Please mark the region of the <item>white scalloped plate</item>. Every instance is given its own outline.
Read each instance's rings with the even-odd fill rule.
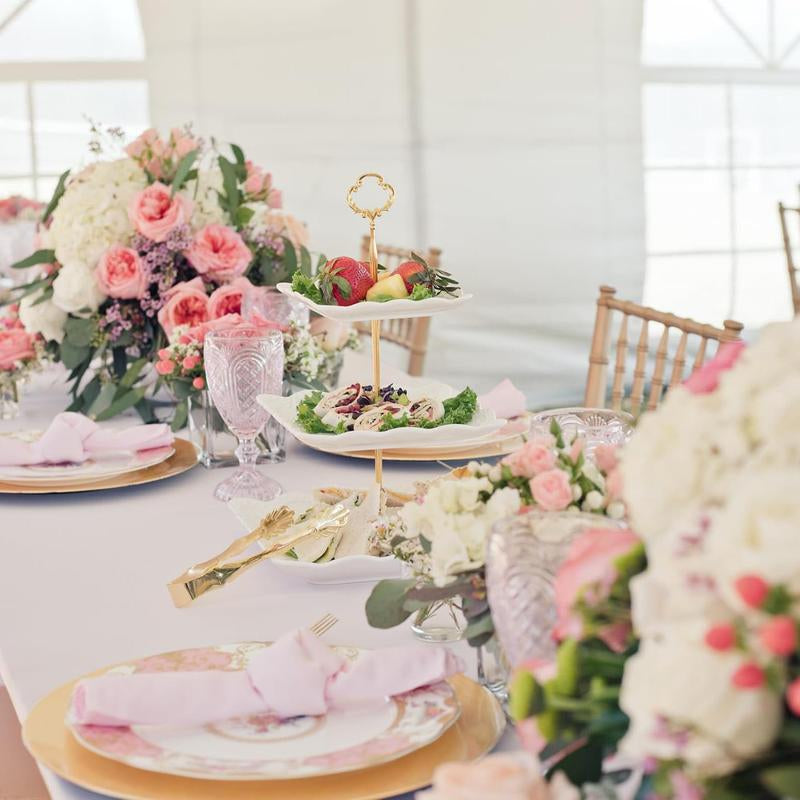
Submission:
[[[316,313],[327,318],[351,322],[390,319],[425,317],[456,309],[473,298],[472,294],[461,294],[455,297],[439,296],[417,301],[401,299],[384,302],[362,301],[349,306],[318,304],[301,294],[292,290],[290,283],[277,283],[277,289],[282,293],[303,303]]]

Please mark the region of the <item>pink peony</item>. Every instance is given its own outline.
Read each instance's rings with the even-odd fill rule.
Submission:
[[[618,449],[616,445],[602,444],[597,444],[593,453],[593,459],[598,468],[603,472],[607,474],[613,471],[619,465],[618,453]]]
[[[198,232],[186,253],[187,258],[197,272],[221,283],[229,282],[245,273],[252,259],[252,254],[240,235],[230,227],[220,224],[209,224]]]
[[[611,588],[617,578],[617,570],[613,563],[618,557],[627,553],[640,542],[638,538],[630,529],[597,528],[588,530],[572,542],[566,558],[557,573],[554,585],[556,610],[558,619],[553,635],[557,639],[582,636],[582,620],[574,608],[579,597],[590,603],[597,603],[606,599]],[[624,637],[620,636],[620,630],[609,631],[608,646],[623,644],[628,632],[626,628]]]
[[[534,501],[541,510],[548,511],[561,511],[567,508],[573,500],[572,489],[568,475],[563,469],[554,468],[539,473],[530,480],[530,487]]]
[[[198,277],[190,281],[178,283],[167,291],[164,296],[166,301],[163,307],[158,311],[158,321],[169,339],[176,327],[184,325],[194,326],[208,320],[208,300],[202,279]]]
[[[157,181],[133,196],[128,209],[129,218],[135,229],[144,236],[156,242],[163,242],[172,230],[188,221],[192,207],[191,201],[179,193],[172,196],[169,187]]]
[[[6,329],[0,329],[0,369],[7,370],[14,368],[17,362],[35,357],[35,351],[33,345],[34,337],[22,328],[14,327]]]
[[[693,394],[709,394],[716,390],[722,373],[730,369],[735,365],[745,348],[745,343],[741,340],[737,341],[722,343],[714,357],[690,375],[682,384]]]
[[[209,318],[214,319],[230,314],[241,314],[244,295],[254,287],[247,278],[240,277],[235,279],[229,284],[218,287],[209,297]]]
[[[136,250],[118,245],[114,245],[104,252],[100,258],[95,274],[96,281],[100,289],[107,295],[114,298],[125,299],[142,298],[149,284],[149,276]]]
[[[540,473],[550,470],[554,467],[556,459],[554,438],[550,435],[534,437],[523,445],[520,449],[503,459],[501,463],[509,467],[513,475],[527,478],[531,478]]]

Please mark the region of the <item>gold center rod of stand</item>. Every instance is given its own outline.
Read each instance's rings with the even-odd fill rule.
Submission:
[[[381,324],[380,320],[372,320],[370,324],[371,330],[371,340],[373,375],[373,390],[379,393],[381,386],[380,339]],[[375,282],[378,278],[378,267],[377,250],[375,238],[375,221],[370,219],[370,235],[369,254],[371,275]],[[374,461],[375,469],[375,481],[379,488],[382,501],[382,451],[376,449]]]

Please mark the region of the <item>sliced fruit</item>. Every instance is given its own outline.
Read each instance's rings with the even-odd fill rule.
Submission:
[[[323,298],[326,303],[334,302],[341,306],[349,306],[364,299],[368,291],[374,284],[369,267],[366,263],[347,257],[338,257],[327,262],[320,272],[319,285]]]
[[[396,299],[401,299],[407,297],[409,293],[401,275],[392,275],[374,284],[366,293],[366,300],[380,302]]]

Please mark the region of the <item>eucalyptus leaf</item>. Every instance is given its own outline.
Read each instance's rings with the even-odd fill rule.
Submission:
[[[113,401],[116,393],[117,387],[113,382],[104,382],[101,386],[96,396],[92,402],[87,405],[86,414],[92,418],[96,418],[98,414],[107,409]]]
[[[242,150],[238,145],[231,143],[230,147],[233,154],[235,158],[237,164],[244,165],[245,163],[245,159],[244,154]]]
[[[148,387],[138,387],[130,391],[113,401],[109,407],[95,416],[96,421],[100,421],[110,419],[138,403],[143,397]]]
[[[298,265],[297,252],[292,242],[286,237],[281,237],[284,244],[284,250],[283,261],[286,271],[289,275],[293,275],[296,270]]]
[[[82,362],[91,356],[91,348],[87,346],[76,346],[66,339],[61,343],[60,352],[61,361],[68,370],[78,366]]]
[[[307,248],[302,244],[300,247],[300,269],[302,273],[309,277],[313,277],[312,272],[312,264],[311,255]]]
[[[388,579],[380,581],[376,584],[367,600],[365,608],[368,622],[373,627],[384,629],[394,627],[400,624],[410,616],[411,611],[404,609],[403,604],[408,590],[415,585],[415,579]]]
[[[233,164],[227,159],[222,156],[218,156],[218,161],[223,177],[223,189],[227,204],[227,210],[234,219],[241,201],[241,194],[238,185],[238,179]]]
[[[146,358],[139,358],[130,365],[119,383],[119,389],[128,389],[132,387],[138,378],[143,368],[148,362]]]
[[[199,151],[195,149],[186,154],[180,161],[177,167],[171,186],[171,196],[180,190],[186,181],[194,163],[197,158]]]
[[[85,347],[89,345],[95,332],[96,325],[94,320],[90,318],[81,318],[70,316],[65,323],[65,338],[73,345],[77,347]]]
[[[800,800],[800,763],[788,763],[763,769],[759,774],[760,781],[767,788],[783,800]]]
[[[464,632],[465,637],[471,646],[479,646],[486,643],[494,634],[494,627],[491,614],[487,611],[484,615],[480,616],[469,622]]]
[[[239,206],[236,212],[234,219],[235,223],[238,228],[244,228],[251,220],[255,212],[253,209],[247,206]]]
[[[40,249],[25,258],[12,264],[11,267],[15,269],[23,269],[40,264],[47,264],[55,261],[55,252],[51,249]]]
[[[31,303],[31,307],[45,302],[53,296],[54,292],[52,285],[45,287],[42,291],[40,295]]]
[[[70,169],[60,175],[55,189],[50,201],[44,211],[41,218],[42,222],[46,222],[58,204],[65,191],[66,181],[70,173]]]
[[[177,404],[173,418],[171,422],[171,427],[172,431],[177,431],[184,427],[188,418],[188,400],[183,400]]]

